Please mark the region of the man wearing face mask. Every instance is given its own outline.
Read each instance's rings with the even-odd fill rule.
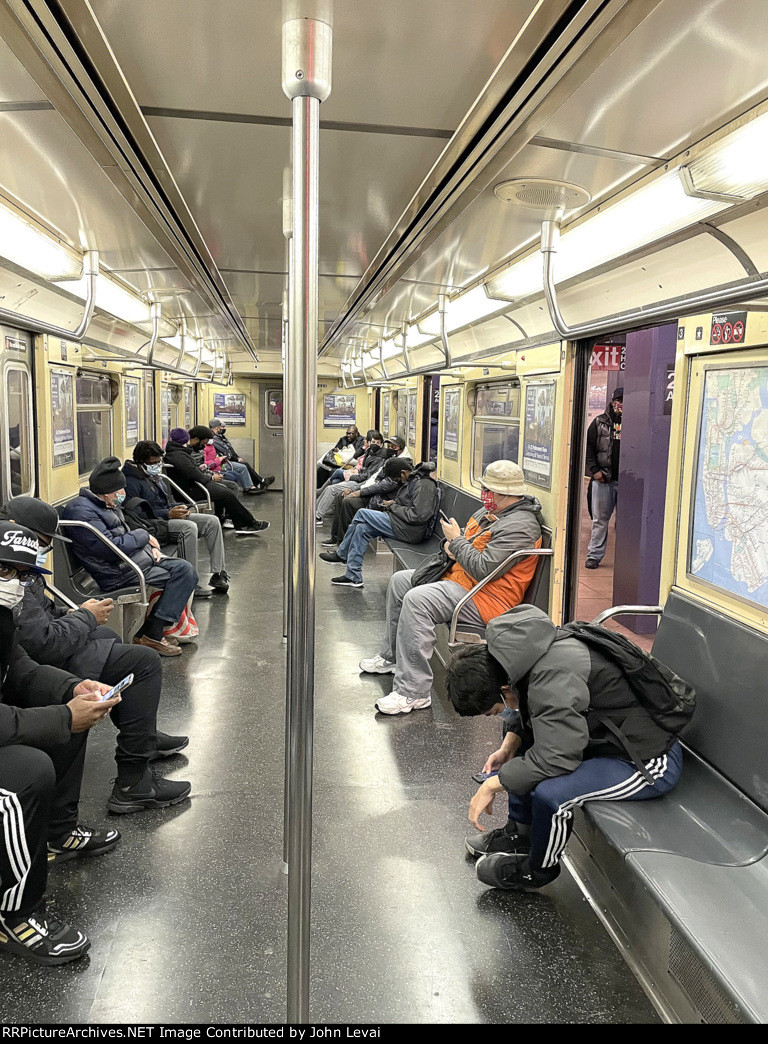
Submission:
[[[587,432],[586,471],[592,478],[592,529],[585,565],[589,570],[598,568],[605,555],[610,520],[617,502],[621,440],[621,426],[623,407],[623,388],[619,387],[613,392],[610,404],[606,411],[593,420]]]
[[[387,461],[395,456],[413,463],[403,440],[400,436],[392,436],[385,440],[383,452],[376,457],[366,477],[360,482],[342,490],[341,496],[335,499],[330,538],[321,542],[323,547],[332,548],[342,543],[354,516],[362,508],[379,509],[383,500],[390,499],[397,486],[394,480],[385,476],[384,467]]]
[[[156,539],[143,529],[128,530],[120,507],[125,499],[125,478],[117,458],[109,456],[95,468],[89,477],[89,487],[81,489],[79,495],[67,504],[62,515],[63,519],[87,522],[102,533],[138,565],[148,583],[163,590],[160,597],[154,604],[151,613],[134,638],[134,643],[147,646],[164,656],[179,656],[182,649],[163,638],[163,630],[176,624],[196,586],[198,577],[191,565],[182,559],[163,558]],[[100,539],[83,527],[70,527],[75,555],[104,592],[135,584],[135,572],[117,556],[111,556]]]
[[[318,492],[316,507],[316,523],[321,525],[326,516],[333,514],[336,501],[347,492],[356,490],[363,484],[374,477],[387,459],[383,443],[383,438],[379,432],[368,432],[372,439],[364,441],[365,451],[358,461],[359,467],[345,472],[339,468]]]
[[[245,470],[251,481],[253,491],[257,493],[266,493],[275,480],[275,476],[267,476],[263,477],[249,464],[243,458],[239,456],[229,440],[225,437],[227,429],[223,422],[218,418],[214,418],[208,423],[213,435],[212,444],[217,454],[230,463],[233,467],[238,466]],[[240,482],[244,489],[250,488]]]
[[[204,540],[209,553],[212,575],[208,584],[215,592],[226,593],[229,588],[229,575],[226,570],[224,545],[221,523],[215,515],[200,513],[191,510],[189,505],[176,501],[172,489],[163,479],[163,451],[159,445],[150,441],[141,441],[133,448],[133,461],[126,461],[123,468],[126,479],[126,491],[128,498],[139,498],[147,504],[154,518],[167,522],[169,533],[178,538],[180,553],[199,574],[197,547],[198,538]]]
[[[317,473],[317,489],[321,488],[338,465],[334,458],[334,454],[338,451],[352,447],[354,451],[352,457],[356,458],[362,454],[364,441],[356,425],[351,425],[331,450],[327,452],[318,466]]]
[[[1,522],[0,531],[0,821],[0,952],[47,965],[63,964],[83,956],[91,944],[85,935],[47,911],[45,897],[49,863],[89,855],[101,855],[115,847],[121,837],[117,830],[97,831],[78,824],[78,808],[88,730],[120,703],[120,696],[101,702],[100,698],[108,692],[108,686],[33,662],[19,645],[13,616],[31,577],[47,571],[37,564],[38,543],[33,532],[14,523]]]
[[[441,522],[444,538],[443,547],[452,564],[438,582],[411,587],[414,570],[395,571],[389,583],[387,595],[387,620],[382,647],[377,655],[359,662],[360,670],[367,673],[394,673],[393,692],[378,699],[375,705],[380,714],[397,715],[430,706],[433,677],[430,662],[435,646],[437,624],[450,622],[456,605],[470,590],[516,551],[539,547],[541,543],[541,504],[527,492],[522,469],[512,461],[500,460],[489,464],[483,475],[481,493],[484,506],[471,517],[462,534],[455,520]],[[464,628],[482,634],[490,621],[520,603],[535,572],[537,558],[530,556],[518,561],[504,574],[488,584],[462,610],[459,619]]]
[[[324,553],[319,557],[326,562],[345,562],[347,567],[345,575],[332,578],[332,584],[342,587],[359,588],[363,587],[362,564],[367,545],[377,536],[392,537],[410,543],[420,543],[430,535],[436,520],[439,503],[439,489],[432,476],[433,464],[419,464],[415,469],[411,462],[392,457],[384,466],[385,477],[394,480],[398,488],[391,499],[383,500],[378,510],[364,508],[357,512],[337,552]]]
[[[111,599],[88,600],[77,610],[60,609],[47,595],[42,575],[31,575],[16,611],[18,638],[23,649],[35,662],[60,668],[76,675],[93,677],[111,687],[132,673],[135,681],[122,692],[122,702],[112,711],[111,718],[118,732],[116,749],[117,781],[107,807],[114,812],[134,812],[174,805],[189,794],[190,783],[153,778],[150,765],[156,760],[177,754],[188,746],[188,737],[169,735],[157,730],[157,716],[162,686],[161,658],[151,649],[122,643],[118,635],[104,625],[113,606]],[[15,497],[0,508],[0,517],[19,523],[35,533],[40,545],[36,565],[43,566],[55,540],[69,541],[57,532],[58,516],[53,507],[35,498]]]
[[[210,496],[217,516],[222,521],[226,513],[231,520],[238,535],[252,536],[269,529],[269,522],[256,519],[240,501],[224,481],[216,481],[222,476],[214,477],[201,471],[192,457],[212,436],[211,429],[198,424],[188,432],[184,429],[172,429],[165,450],[165,462],[173,468],[169,475],[191,498],[200,498],[198,484],[202,484]]]

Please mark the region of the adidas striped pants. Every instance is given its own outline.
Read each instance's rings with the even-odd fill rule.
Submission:
[[[509,819],[530,826],[530,866],[535,870],[551,868],[559,861],[571,833],[574,809],[589,801],[607,801],[644,800],[659,797],[671,790],[680,778],[682,767],[682,748],[676,742],[668,753],[645,762],[646,769],[655,782],[651,785],[632,763],[617,758],[601,757],[587,759],[573,772],[544,780],[526,795],[509,795]]]
[[[86,732],[73,735],[69,742],[53,748],[49,752],[21,745],[11,745],[0,748],[0,913],[18,913],[25,915],[33,911],[44,894],[47,880],[47,842],[71,830],[77,823],[77,813],[87,736]]]

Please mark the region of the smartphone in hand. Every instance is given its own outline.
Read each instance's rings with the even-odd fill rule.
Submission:
[[[131,685],[134,679],[134,674],[131,673],[110,689],[107,693],[100,697],[99,702],[104,702],[113,698],[117,695],[124,689]]]
[[[498,769],[496,771],[489,773],[480,772],[476,773],[471,776],[472,780],[473,780],[479,784],[481,784],[491,777],[498,775]]]

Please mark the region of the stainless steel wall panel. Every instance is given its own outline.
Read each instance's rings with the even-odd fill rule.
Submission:
[[[765,0],[665,0],[590,77],[541,130],[542,135],[584,144],[662,157],[669,156],[703,137],[763,98],[768,90],[768,68],[764,59],[768,48],[768,21]]]

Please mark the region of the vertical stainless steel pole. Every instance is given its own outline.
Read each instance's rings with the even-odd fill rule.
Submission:
[[[292,17],[283,22],[283,89],[292,102],[293,209],[292,244],[289,285],[289,333],[286,360],[286,424],[291,428],[288,503],[294,529],[285,535],[290,542],[287,699],[290,709],[288,844],[289,883],[288,896],[287,1014],[289,1023],[309,1022],[309,978],[310,956],[314,691],[315,475],[318,294],[319,132],[319,105],[331,92],[331,32],[329,21],[305,17]]]

